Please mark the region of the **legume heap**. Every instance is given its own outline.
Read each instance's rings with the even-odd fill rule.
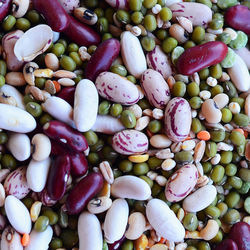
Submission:
[[[48,249],[97,250],[211,250],[250,250],[250,139],[250,55],[248,40],[250,33],[250,1],[221,0],[84,0],[0,0],[1,39],[0,58],[0,250],[44,250]]]

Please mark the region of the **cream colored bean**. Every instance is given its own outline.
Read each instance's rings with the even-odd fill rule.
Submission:
[[[151,190],[148,184],[143,180],[141,178],[130,175],[126,175],[126,176],[117,177],[111,187],[111,193],[114,197],[131,199],[140,200],[146,200],[149,198],[151,194]]]
[[[215,101],[211,99],[207,99],[202,105],[202,113],[204,116],[207,122],[212,123],[219,123],[221,121],[222,115],[221,111],[219,109],[216,105]]]
[[[142,117],[142,110],[140,106],[137,104],[133,104],[135,105],[132,105],[125,109],[132,111],[134,114],[137,120],[138,119],[141,117]]]
[[[250,50],[246,47],[244,47],[240,49],[235,51],[243,60],[245,63],[249,71],[250,69]]]
[[[162,134],[156,134],[158,135],[153,135],[150,139],[150,143],[153,147],[161,149],[169,147],[172,143],[172,142],[166,135]]]
[[[37,134],[35,135],[34,135],[31,142],[33,147],[34,151],[32,155],[33,159],[37,161],[42,161],[49,157],[51,150],[51,144],[50,140],[46,135],[42,134]]]
[[[73,79],[77,77],[77,75],[73,72],[65,70],[58,70],[54,72],[53,73],[53,77],[58,78],[68,78]]]
[[[150,121],[150,118],[148,116],[144,116],[140,118],[136,121],[135,131],[136,130],[141,131],[147,127]]]
[[[175,24],[171,25],[171,26],[169,30],[170,35],[176,39],[180,44],[185,43],[188,39],[188,35],[183,27],[178,24]]]
[[[176,162],[172,159],[167,159],[163,161],[161,165],[161,167],[164,171],[168,171],[172,169],[176,166]]]
[[[244,111],[245,109],[245,114],[248,115],[249,119],[250,117],[250,93],[245,100]]]
[[[128,205],[125,199],[117,199],[113,201],[112,205],[106,214],[103,227],[104,233],[105,238],[108,243],[113,243],[118,240],[121,239],[125,232],[127,224],[128,219],[129,211]]]
[[[108,161],[104,161],[100,163],[99,167],[103,176],[107,183],[112,184],[114,181],[114,177],[112,169]]]
[[[24,16],[28,10],[28,9],[30,5],[30,1],[28,0],[13,0],[12,3],[12,15],[17,18],[20,18]]]
[[[97,22],[98,18],[94,11],[87,9],[83,7],[78,7],[80,8],[75,8],[74,11],[74,16],[81,22],[85,23],[89,25],[93,25]]]
[[[38,218],[40,214],[42,205],[42,202],[38,201],[35,201],[32,205],[30,209],[30,215],[32,222],[35,222]]]
[[[5,190],[2,184],[0,182],[0,207],[3,207],[4,206],[5,198],[6,194],[5,196]]]
[[[88,204],[87,208],[89,212],[93,214],[97,214],[102,213],[106,211],[110,208],[112,204],[112,200],[108,197],[104,196],[100,197],[98,197],[91,200]]]
[[[207,225],[200,231],[200,235],[204,241],[205,240],[208,241],[214,238],[217,234],[219,230],[219,226],[217,222],[214,220],[208,220]]]
[[[45,59],[44,57],[46,67],[54,71],[58,70],[60,66],[58,57],[54,54],[52,53],[48,53],[47,55],[46,53]]]
[[[180,16],[176,17],[176,18],[179,23],[188,33],[192,33],[193,31],[193,25],[191,21],[185,17],[181,16]]]
[[[23,75],[26,81],[29,85],[34,86],[35,84],[35,80],[34,71],[38,69],[39,67],[36,63],[32,62],[28,62],[30,63],[26,63],[23,69]]]
[[[5,228],[2,234],[1,239],[0,249],[3,250],[23,250],[23,247],[21,243],[21,236],[11,227],[9,226]]]
[[[228,95],[224,94],[225,93],[220,93],[213,97],[213,99],[218,107],[220,109],[224,108],[228,103],[229,102],[229,98]]]
[[[157,151],[159,152],[156,152],[155,156],[159,159],[166,159],[173,158],[174,156],[173,152],[172,154],[169,148],[165,149],[164,149]]]
[[[73,79],[67,78],[62,78],[58,80],[58,83],[62,86],[69,87],[70,86],[74,86],[75,85],[75,81],[71,80]]]
[[[17,103],[14,97],[10,96],[6,96],[1,90],[0,92],[0,103],[7,104],[13,106],[17,106]]]
[[[7,83],[12,86],[24,86],[26,83],[25,79],[22,72],[8,72],[5,77],[6,83]]]

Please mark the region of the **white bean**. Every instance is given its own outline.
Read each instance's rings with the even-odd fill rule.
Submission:
[[[33,136],[32,141],[32,146],[34,147],[34,151],[32,155],[33,159],[37,161],[42,161],[49,157],[51,150],[51,144],[50,140],[46,135],[42,134],[37,134]]]
[[[21,243],[21,237],[14,229],[9,226],[7,227],[6,227],[2,234],[1,238],[1,242],[0,249],[3,250],[23,250],[23,247]]]

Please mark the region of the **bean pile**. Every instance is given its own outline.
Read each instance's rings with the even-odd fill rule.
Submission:
[[[232,0],[33,0],[0,0],[0,236],[0,250],[31,250],[62,249],[83,250],[211,250],[250,250],[250,74],[250,55],[248,39],[250,35],[250,2]]]

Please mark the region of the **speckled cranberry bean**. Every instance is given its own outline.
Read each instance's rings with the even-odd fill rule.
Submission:
[[[129,4],[128,2],[130,1],[126,0],[104,0],[112,7],[118,9],[129,9]]]

